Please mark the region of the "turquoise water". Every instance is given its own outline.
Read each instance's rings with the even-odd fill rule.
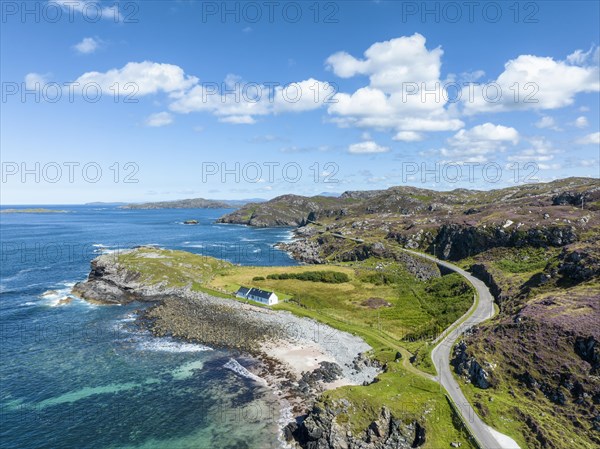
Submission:
[[[240,354],[152,336],[137,329],[132,323],[141,304],[122,306],[94,306],[76,298],[66,301],[70,287],[87,276],[90,260],[102,252],[146,244],[151,244],[224,258],[235,263],[258,265],[294,265],[294,261],[271,245],[289,237],[289,229],[254,229],[242,226],[214,224],[214,220],[228,210],[183,210],[129,211],[108,207],[61,206],[56,209],[69,210],[64,214],[0,214],[1,235],[0,302],[0,448],[163,448],[167,449],[274,448],[280,446],[276,430],[279,410],[268,390],[254,380],[225,367],[232,358],[247,368],[254,362]],[[199,226],[186,226],[181,222],[192,218],[200,220]]]

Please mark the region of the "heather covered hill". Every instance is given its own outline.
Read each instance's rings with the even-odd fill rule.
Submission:
[[[600,184],[597,179],[571,178],[544,184],[533,184],[483,192],[464,190],[445,192],[399,187],[381,191],[344,193],[332,209],[312,209],[310,220],[300,220],[294,242],[279,245],[299,259],[309,263],[331,263],[372,259],[401,259],[403,248],[417,249],[456,262],[487,283],[500,309],[497,317],[479,326],[456,347],[453,362],[456,373],[464,382],[463,389],[486,423],[516,439],[523,448],[589,448],[600,446]],[[274,201],[255,211],[255,218],[264,217]],[[428,355],[418,350],[415,356],[418,361]]]
[[[363,215],[387,214],[416,217],[452,218],[456,220],[469,216],[469,221],[491,219],[505,215],[508,220],[513,215],[527,213],[532,208],[536,209],[553,206],[566,206],[581,207],[585,210],[600,210],[600,181],[590,178],[568,178],[554,182],[529,184],[496,190],[482,191],[459,189],[447,192],[442,192],[412,187],[393,187],[386,190],[364,191],[348,191],[337,197],[284,195],[264,203],[251,203],[221,218],[219,222],[243,224],[260,227],[279,226],[302,226],[311,221],[332,220],[343,220],[347,217],[356,218]]]

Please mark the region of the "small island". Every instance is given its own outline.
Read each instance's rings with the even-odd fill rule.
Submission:
[[[0,213],[5,214],[16,214],[21,213],[36,214],[59,213],[67,213],[67,210],[61,210],[41,208],[16,209],[12,208],[13,209],[6,209],[0,210]]]

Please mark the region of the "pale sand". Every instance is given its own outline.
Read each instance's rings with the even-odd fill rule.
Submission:
[[[275,342],[266,342],[261,345],[261,350],[266,354],[284,364],[296,377],[296,379],[300,379],[303,372],[311,372],[319,367],[320,363],[324,361],[338,363],[336,359],[325,351],[319,344],[310,341],[306,341],[302,344],[298,344],[283,340],[279,340]],[[324,390],[334,389],[346,385],[353,385],[352,381],[346,378],[340,378],[333,382],[321,384]]]

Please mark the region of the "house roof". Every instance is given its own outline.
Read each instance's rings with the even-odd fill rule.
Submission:
[[[249,288],[243,287],[241,287],[237,290],[236,295],[241,295],[246,296],[251,289]]]
[[[252,295],[258,297],[266,299],[269,299],[273,292],[263,290],[255,288],[251,288],[248,294],[248,295]]]

